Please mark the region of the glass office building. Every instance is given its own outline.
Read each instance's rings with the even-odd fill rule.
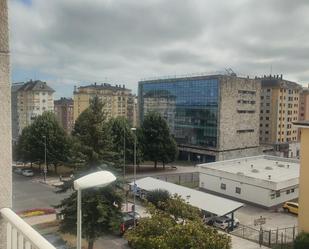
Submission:
[[[187,78],[178,78],[162,80],[143,81],[139,82],[139,97],[140,119],[142,121],[145,114],[149,111],[157,111],[166,119],[170,128],[171,132],[175,137],[178,144],[183,144],[195,146],[199,146],[217,148],[218,102],[219,80],[215,77],[189,77]]]

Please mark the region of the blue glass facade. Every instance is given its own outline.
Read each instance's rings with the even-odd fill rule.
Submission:
[[[167,121],[172,133],[179,144],[185,144],[197,146],[217,147],[218,104],[218,97],[219,93],[218,86],[220,81],[216,78],[206,78],[197,77],[193,78],[171,79],[164,80],[144,81],[139,83],[140,109],[140,113],[141,121],[146,113],[151,110],[158,111]]]

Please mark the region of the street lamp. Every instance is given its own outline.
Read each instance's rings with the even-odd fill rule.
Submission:
[[[82,219],[81,198],[82,200],[81,191],[83,190],[96,187],[104,187],[116,180],[116,178],[111,172],[107,171],[97,171],[99,172],[92,173],[78,179],[74,181],[74,189],[77,190],[77,249],[81,249],[81,241],[82,235],[81,237],[82,227]]]
[[[45,135],[43,136],[44,140],[44,144],[45,148],[44,153],[44,170],[43,168],[44,174],[44,182],[46,182],[47,166],[47,148],[46,137]]]
[[[133,206],[134,204],[133,214],[134,228],[136,225],[135,211],[136,205],[136,192],[135,194],[136,190],[136,143],[137,141],[136,128],[135,129],[134,127],[130,129],[135,132],[134,147],[134,179],[133,183],[134,181],[133,190]]]

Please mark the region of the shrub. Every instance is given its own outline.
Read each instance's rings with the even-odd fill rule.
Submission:
[[[160,203],[163,203],[167,201],[170,197],[170,195],[168,191],[160,189],[155,189],[157,190],[150,191],[147,193],[146,198],[148,202],[152,203],[155,207],[160,208]]]
[[[308,249],[309,247],[309,233],[305,233],[303,232],[299,234],[296,238],[294,242],[294,249]]]

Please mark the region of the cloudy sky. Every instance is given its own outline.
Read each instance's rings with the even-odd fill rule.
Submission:
[[[12,77],[14,82],[32,79],[44,79],[57,91],[56,97],[72,95],[73,87],[94,82],[108,82],[114,84],[124,84],[136,92],[138,81],[144,78],[195,73],[212,73],[231,68],[238,74],[251,76],[269,74],[283,74],[286,79],[296,81],[305,85],[309,80],[309,1],[304,0],[154,0],[10,0],[9,6],[11,35]]]

